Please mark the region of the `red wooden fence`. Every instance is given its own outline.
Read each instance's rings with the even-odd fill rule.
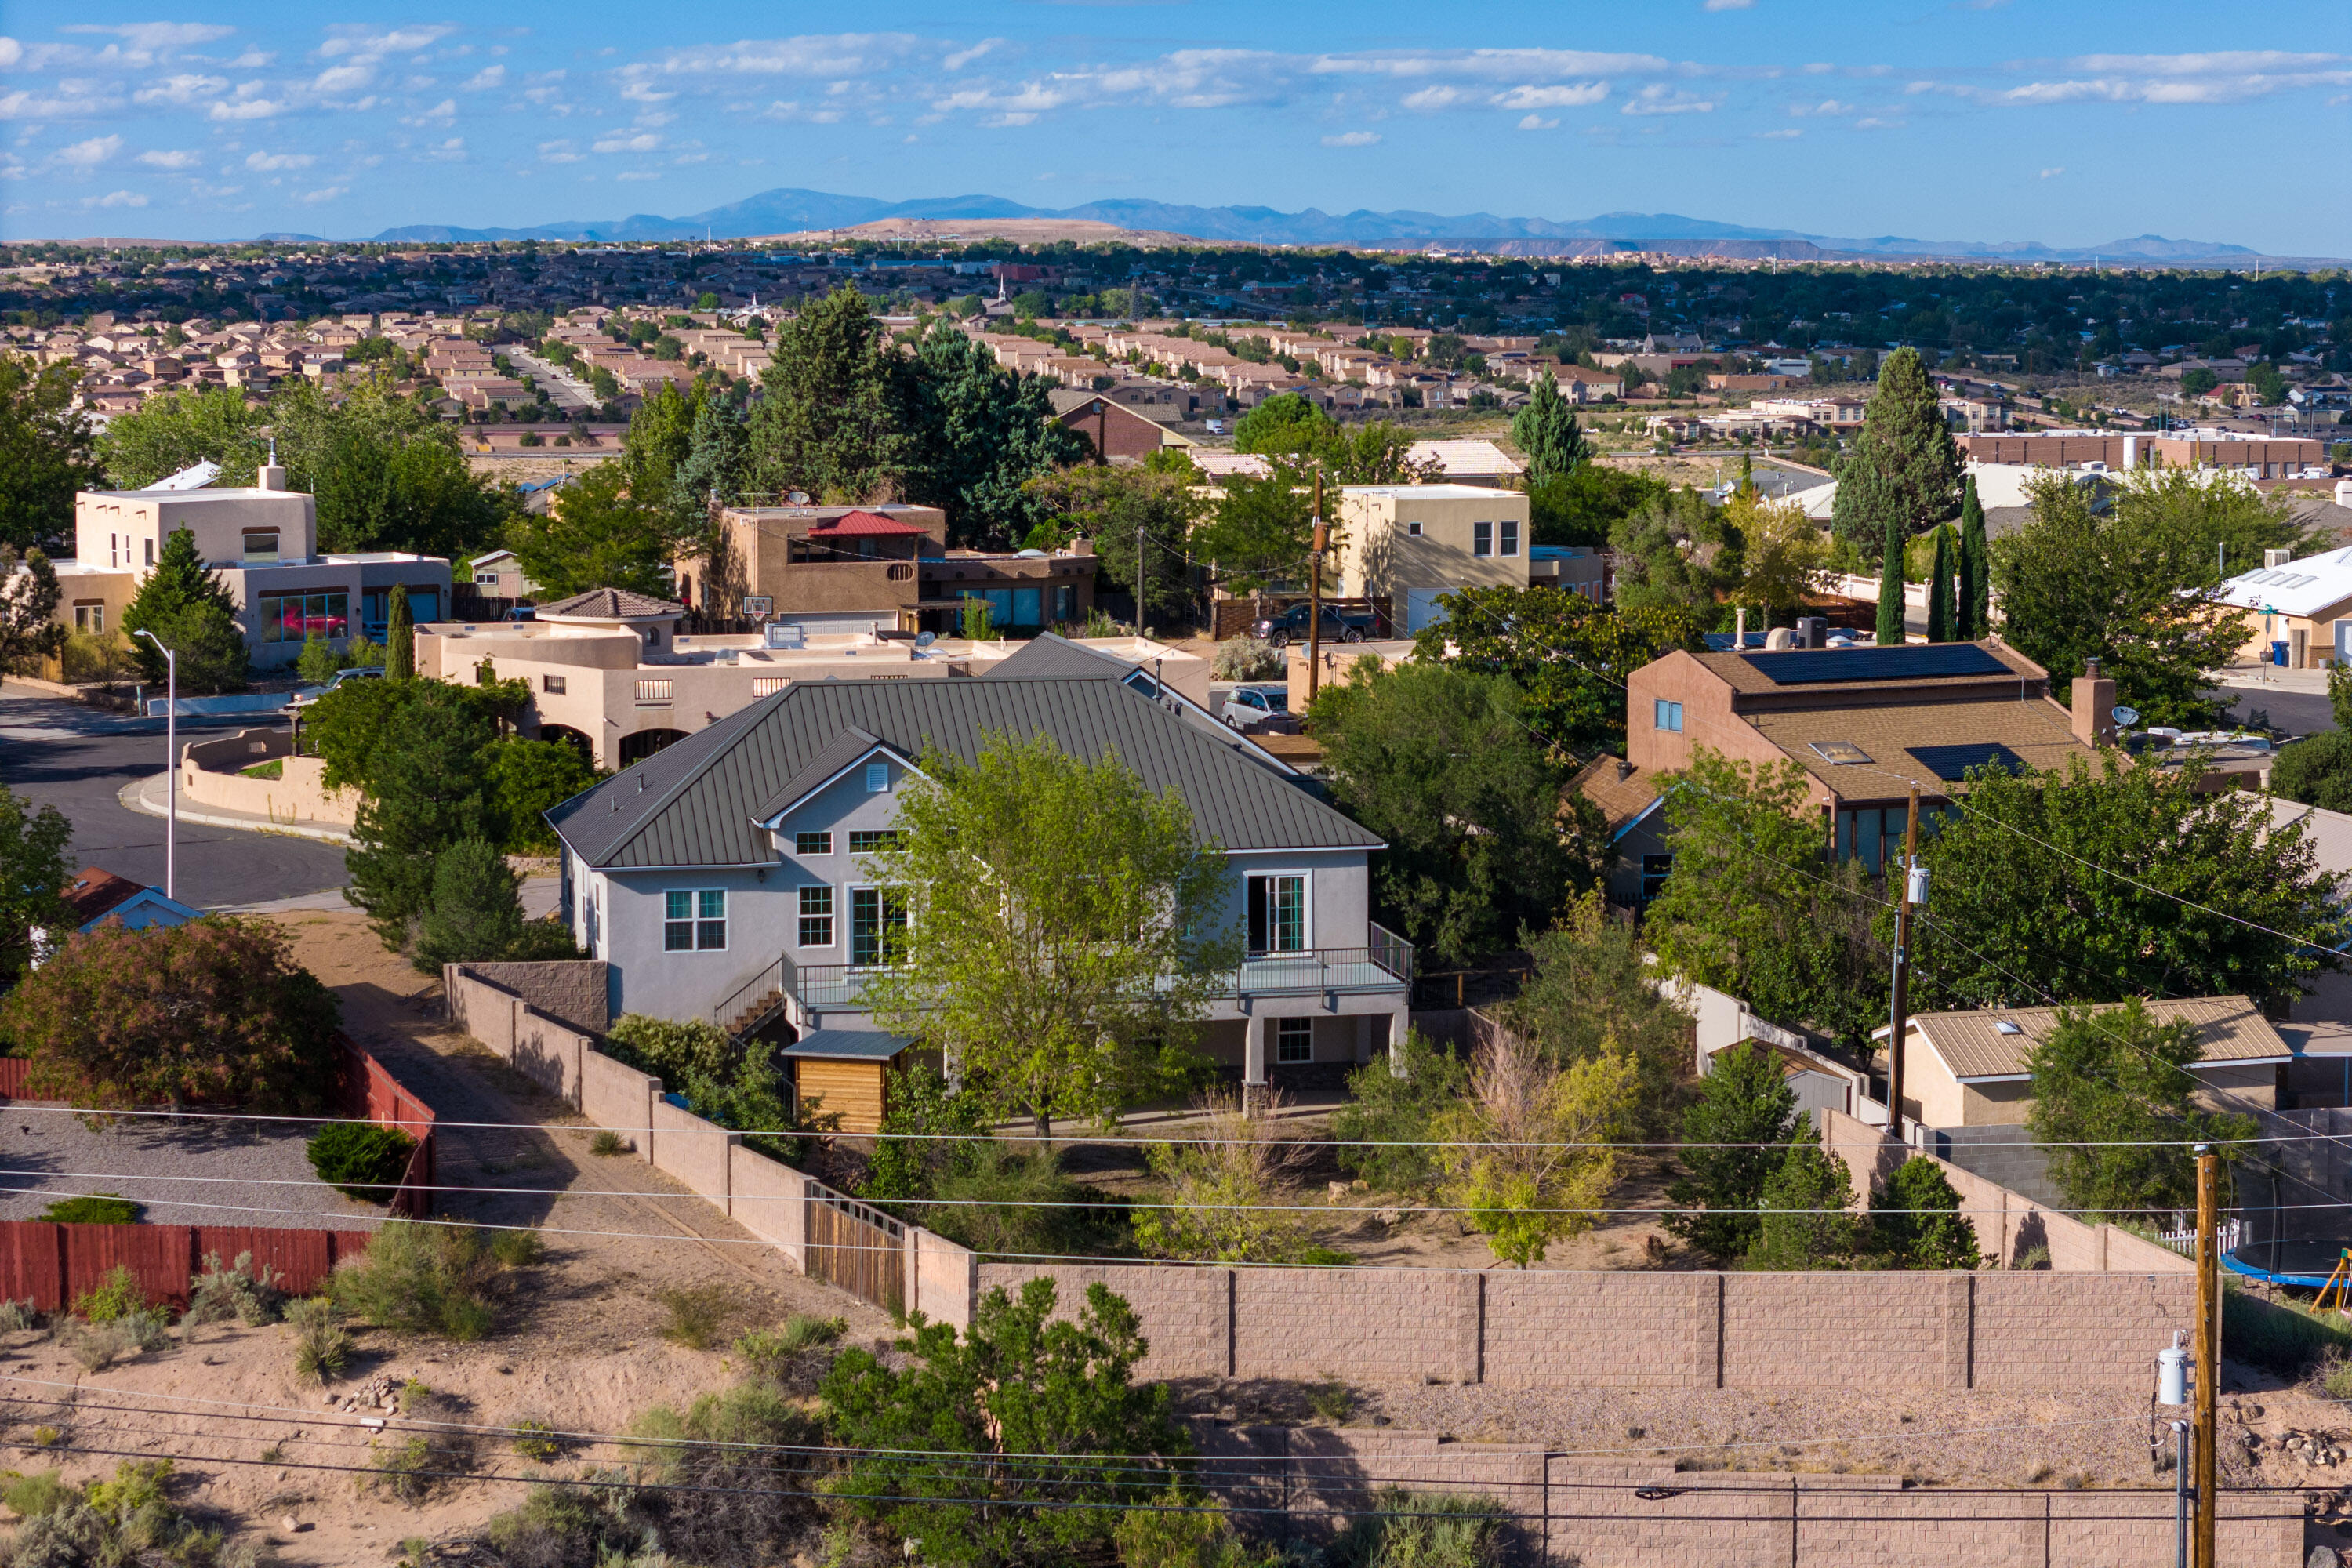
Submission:
[[[0,1058],[0,1100],[26,1098],[26,1088],[31,1064],[28,1059],[20,1058]]]
[[[429,1215],[437,1176],[435,1112],[397,1081],[383,1065],[342,1034],[335,1037],[341,1052],[340,1084],[341,1110],[347,1117],[363,1117],[377,1123],[399,1127],[418,1141],[407,1166],[388,1205],[394,1214],[413,1219]]]
[[[184,1309],[205,1255],[216,1255],[225,1268],[242,1253],[251,1253],[256,1275],[266,1266],[284,1275],[278,1288],[292,1293],[308,1293],[324,1280],[339,1261],[358,1256],[369,1241],[366,1232],[261,1227],[59,1224],[33,1221],[0,1222],[0,1299],[32,1301],[40,1311],[60,1310],[99,1286],[107,1272],[126,1265],[150,1301],[164,1301]]]

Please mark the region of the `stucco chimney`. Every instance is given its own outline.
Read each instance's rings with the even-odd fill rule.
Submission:
[[[2116,732],[2112,716],[2116,689],[2115,681],[2102,676],[2100,659],[2086,659],[2084,671],[2072,685],[2072,731],[2075,738],[2091,746],[2112,743]]]

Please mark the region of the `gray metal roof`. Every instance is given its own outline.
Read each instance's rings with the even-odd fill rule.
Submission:
[[[613,869],[773,864],[776,853],[756,820],[815,778],[820,765],[837,770],[853,752],[878,742],[915,759],[932,749],[973,761],[988,731],[1048,736],[1068,754],[1088,758],[1115,753],[1154,792],[1174,790],[1189,805],[1199,835],[1226,849],[1378,848],[1382,842],[1269,764],[1198,729],[1154,700],[1096,671],[1073,679],[992,678],[915,681],[800,680],[687,738],[547,814],[563,842],[591,866]]]
[[[841,1029],[818,1029],[781,1048],[777,1054],[788,1058],[889,1061],[913,1045],[910,1037],[884,1032]]]

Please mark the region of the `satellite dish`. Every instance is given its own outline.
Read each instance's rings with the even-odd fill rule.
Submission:
[[[914,640],[914,646],[919,648],[929,648],[936,640],[936,633],[929,631],[923,631],[918,635]]]
[[[2112,718],[2116,724],[2128,728],[2138,723],[2140,717],[2139,711],[2130,706],[2117,706],[2112,710]]]

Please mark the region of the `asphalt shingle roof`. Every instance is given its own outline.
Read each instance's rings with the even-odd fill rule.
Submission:
[[[568,616],[619,619],[634,617],[683,615],[683,605],[625,590],[603,586],[538,608],[540,616]]]
[[[1189,804],[1198,834],[1227,849],[1381,847],[1381,841],[1266,763],[1197,728],[1102,671],[1027,679],[1001,668],[986,679],[892,682],[853,680],[800,681],[688,737],[548,814],[561,838],[591,866],[616,869],[773,863],[775,853],[758,818],[869,742],[843,743],[854,730],[915,759],[934,748],[967,761],[976,758],[989,731],[1047,735],[1072,756],[1117,755],[1154,791],[1174,790]]]

